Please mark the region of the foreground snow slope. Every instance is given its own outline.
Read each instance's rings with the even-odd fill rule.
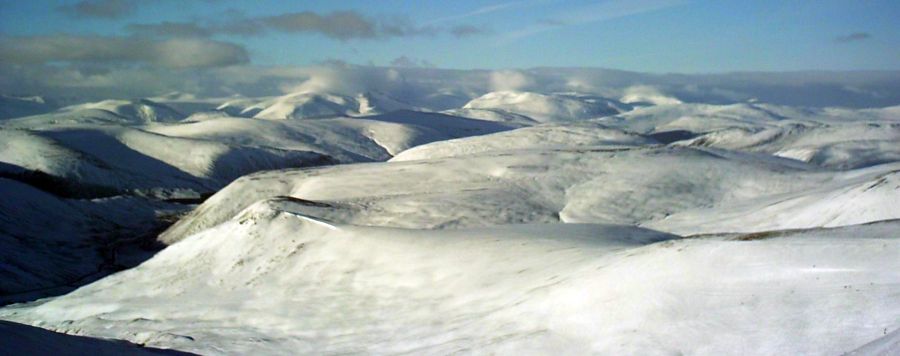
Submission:
[[[319,221],[300,214],[306,203],[285,197],[258,202],[228,221],[171,246],[141,266],[110,277],[60,298],[0,309],[0,318],[82,335],[120,338],[138,343],[206,354],[231,353],[418,353],[441,354],[472,351],[491,353],[718,354],[737,352],[755,354],[836,354],[855,349],[900,326],[900,300],[891,297],[900,292],[900,239],[897,222],[833,229],[687,239],[639,228],[609,225],[551,224],[434,231],[351,226]]]

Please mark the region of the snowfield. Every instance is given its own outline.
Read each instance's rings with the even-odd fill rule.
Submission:
[[[200,353],[430,353],[476,352],[719,354],[737,351],[765,354],[839,354],[881,337],[884,328],[894,328],[900,315],[900,302],[896,297],[900,266],[900,224],[894,222],[835,229],[748,235],[722,235],[688,239],[641,228],[612,225],[548,224],[437,231],[348,226],[317,220],[295,212],[305,206],[286,198],[258,202],[227,222],[179,242],[135,269],[120,273],[56,299],[0,310],[3,318],[70,333],[122,339],[146,345]]]
[[[471,101],[462,108],[468,112],[476,112],[480,110],[497,111],[526,117],[536,122],[547,123],[545,122],[575,121],[612,115],[621,113],[630,109],[630,105],[610,99],[593,96],[574,94],[554,94],[548,95],[530,92],[508,91],[500,91],[486,94]]]
[[[900,354],[900,106],[859,109],[775,105],[755,101],[721,103],[684,101],[653,87],[634,86],[606,96],[545,90],[433,90],[401,98],[376,91],[342,93],[304,90],[273,97],[200,98],[180,92],[151,98],[83,103],[55,109],[40,98],[11,97],[0,126],[0,297],[0,348],[22,353],[63,352],[69,348],[101,353],[158,352],[126,343],[201,354],[759,354]],[[56,334],[30,326],[89,338]]]

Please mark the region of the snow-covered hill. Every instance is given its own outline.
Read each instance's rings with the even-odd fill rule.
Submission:
[[[765,206],[781,202],[787,197],[798,197],[813,193],[827,183],[836,192],[814,195],[824,198],[843,190],[858,187],[900,168],[897,164],[883,165],[840,176],[793,160],[716,150],[676,147],[602,147],[566,147],[501,149],[460,156],[374,164],[328,167],[316,169],[261,173],[241,178],[216,194],[162,235],[163,240],[170,243],[231,218],[234,214],[259,200],[279,196],[290,196],[310,202],[304,210],[304,214],[352,224],[416,228],[447,228],[535,222],[592,222],[635,224],[664,220],[670,215],[705,208],[725,209],[754,200]],[[900,217],[893,205],[900,191],[890,186],[881,194],[872,194],[866,209],[844,212],[845,219],[860,222]],[[818,226],[811,221],[778,219],[779,223],[793,220],[794,227]],[[764,229],[756,225],[747,225],[747,229]],[[716,215],[706,215],[709,221],[717,219]],[[410,153],[426,150],[426,145]],[[820,217],[809,214],[816,222]]]
[[[414,109],[415,107],[411,105],[377,92],[360,93],[354,96],[303,91],[272,98],[258,99],[250,99],[246,98],[227,101],[219,106],[216,110],[225,111],[232,115],[265,119],[304,119],[343,116],[361,116],[388,113],[393,111]]]
[[[166,195],[175,190],[192,191],[194,195],[212,191],[245,174],[260,170],[304,166],[327,162],[327,157],[313,152],[231,145],[212,141],[186,139],[166,136],[123,126],[75,125],[71,126],[54,126],[39,130],[0,130],[0,162],[45,173],[81,184],[104,187],[121,192],[135,191],[153,195]]]
[[[532,149],[545,149],[575,147],[603,147],[607,148],[648,146],[659,145],[657,141],[649,137],[609,127],[592,122],[582,122],[565,124],[543,124],[490,135],[442,141],[415,147],[402,152],[390,160],[394,162],[473,155],[485,152],[504,150]]]
[[[900,111],[895,107],[865,109],[792,107],[752,101],[719,105],[689,102],[690,95],[671,96],[652,86],[603,92],[630,104],[595,95],[539,91],[536,82],[528,90],[489,92],[469,87],[428,90],[396,98],[378,91],[351,92],[303,91],[275,97],[199,98],[185,93],[75,105],[45,114],[0,121],[0,252],[0,271],[12,277],[0,281],[0,301],[24,300],[90,282],[116,268],[133,266],[150,255],[121,244],[157,239],[169,246],[139,266],[95,281],[63,296],[0,308],[0,318],[57,331],[205,354],[411,354],[486,353],[511,354],[831,354],[895,351],[900,317],[900,209]],[[193,209],[159,235],[159,216],[179,213]],[[14,332],[40,339],[53,337],[15,327]]]
[[[9,277],[0,284],[0,302],[12,295],[21,296],[25,291],[60,290],[54,286],[78,286],[77,281],[90,282],[85,276],[102,276],[103,265],[109,264],[101,250],[124,236],[155,233],[159,225],[153,203],[145,198],[197,202],[239,177],[256,171],[341,163],[383,161],[411,147],[435,141],[508,130],[510,125],[437,114],[401,111],[358,118],[341,117],[312,120],[273,120],[232,117],[222,111],[199,111],[185,118],[164,106],[147,100],[132,101],[106,101],[68,107],[53,113],[7,120],[0,127],[0,177],[15,179],[3,183],[9,205],[3,205],[0,215],[6,225],[0,231],[0,242],[10,254],[0,256],[0,267],[8,271]],[[116,223],[123,217],[119,211],[143,212],[137,221]],[[181,96],[166,96],[158,100],[196,103],[197,99]],[[81,201],[72,199],[110,198],[106,201]],[[40,214],[43,208],[54,210],[54,214]],[[167,207],[178,212],[188,207]]]
[[[760,104],[710,105],[681,104],[643,108],[616,116],[603,118],[598,121],[602,124],[651,135],[666,142],[675,141],[680,145],[715,147],[741,151],[758,152],[809,162],[820,166],[843,169],[856,168],[900,160],[900,147],[896,144],[900,138],[900,117],[894,108],[853,110],[833,108],[820,109],[798,108]]]
[[[123,339],[142,344],[200,353],[384,353],[525,352],[550,353],[695,353],[830,354],[847,352],[882,336],[882,330],[896,327],[900,304],[895,297],[900,267],[900,239],[896,222],[835,229],[681,239],[676,236],[628,226],[563,224],[521,225],[459,230],[410,230],[342,225],[303,216],[306,203],[285,197],[257,202],[225,223],[176,243],[139,267],[105,279],[58,299],[0,309],[2,318],[66,332]]]
[[[509,91],[499,91],[486,94],[467,103],[459,113],[466,113],[476,117],[493,116],[495,112],[504,112],[529,118],[537,122],[559,122],[574,121],[618,114],[630,109],[630,105],[613,100],[596,96],[563,93],[557,94],[543,94],[531,92]],[[485,110],[489,113],[479,114],[478,110]]]
[[[9,120],[0,127],[0,161],[9,164],[90,185],[106,187],[119,191],[140,191],[146,194],[163,194],[175,190],[193,191],[195,195],[214,191],[236,178],[254,171],[335,163],[381,161],[414,146],[435,141],[502,131],[513,127],[506,124],[427,113],[400,111],[361,118],[336,118],[313,120],[267,120],[230,117],[221,113],[199,112],[185,119],[173,116],[160,116],[165,110],[153,109],[142,100],[140,105],[128,102],[107,101],[66,108],[56,113]]]

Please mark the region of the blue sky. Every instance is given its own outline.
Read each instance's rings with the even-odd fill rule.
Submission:
[[[263,21],[282,14],[310,13],[322,17],[346,10],[379,26],[404,23],[409,33],[336,38],[314,28],[306,27],[302,30],[267,29],[251,35],[211,29],[204,37],[208,40],[230,43],[246,49],[251,65],[306,65],[334,59],[359,64],[389,65],[401,56],[414,63],[445,68],[474,69],[524,68],[545,66],[598,67],[650,72],[687,72],[900,69],[900,1],[789,0],[721,1],[686,0],[482,1],[230,1],[226,0],[176,1],[87,0],[100,6],[117,5],[119,13],[79,13],[76,8],[78,1],[1,1],[0,6],[0,32],[4,37],[51,36],[83,36],[128,37],[136,33],[128,28],[131,24],[183,23],[212,28],[238,21]],[[470,29],[463,37],[450,32],[459,28]]]

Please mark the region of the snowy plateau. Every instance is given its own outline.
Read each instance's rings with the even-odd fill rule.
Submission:
[[[491,88],[432,78],[433,88],[302,88],[282,95],[206,97],[180,92],[145,98],[62,102],[35,96],[0,96],[0,354],[369,354],[842,355],[900,355],[900,90],[871,99],[816,97],[822,87],[798,85],[767,100],[764,90],[670,90],[672,86],[624,85],[569,91],[538,81],[525,88]]]

